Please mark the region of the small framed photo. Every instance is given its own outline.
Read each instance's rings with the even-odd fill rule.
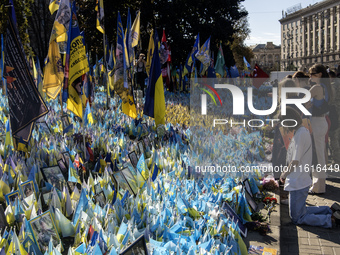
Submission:
[[[65,179],[59,166],[50,166],[52,167],[41,168],[42,173],[45,180],[56,188],[61,191],[63,190],[63,185],[67,183]]]
[[[34,185],[33,180],[28,180],[30,181],[27,181],[19,185],[19,189],[20,189],[23,196],[23,198],[25,198],[33,194],[35,195],[36,193]]]
[[[120,255],[130,255],[134,254],[143,255],[148,255],[148,252],[144,235],[142,235],[138,238],[130,245],[125,249],[118,254]]]
[[[245,197],[250,207],[253,212],[257,212],[258,206],[255,200],[254,199],[246,189],[245,192]]]
[[[42,129],[45,133],[52,133],[51,130],[46,122],[47,121],[44,121],[40,122],[36,122],[36,124],[40,125]]]
[[[128,156],[132,165],[136,168],[138,163],[138,159],[137,155],[135,151],[133,151],[129,153]]]
[[[70,122],[68,116],[66,115],[62,115],[61,118],[63,130],[64,130],[68,127],[70,126]]]
[[[73,192],[76,186],[76,183],[70,182],[68,180],[67,185],[68,183],[68,187],[70,194]]]
[[[52,192],[48,192],[43,194],[42,195],[43,199],[45,204],[48,205],[49,205],[50,200],[52,197]]]
[[[69,164],[71,157],[69,153],[70,152],[62,152],[62,156],[65,164],[68,170],[69,167]]]
[[[32,239],[27,235],[23,242],[22,243],[23,247],[29,255],[30,254],[42,255],[42,254],[39,249],[36,243],[32,240],[33,238],[32,236]]]
[[[127,167],[122,170],[122,174],[123,174],[126,180],[130,186],[133,192],[133,193],[135,197],[138,191],[138,186],[136,178],[135,178],[128,167]]]
[[[148,128],[146,123],[142,123],[142,128],[144,134],[144,132],[147,133],[148,132]]]
[[[114,179],[116,183],[115,182],[115,186],[124,189],[122,190],[127,190],[131,193],[129,194],[134,194],[130,186],[126,180],[123,174],[122,175],[122,171],[117,171],[119,172],[114,172],[113,175]]]
[[[145,152],[144,151],[143,141],[139,141],[137,144],[139,152],[139,155],[141,155]]]
[[[94,197],[95,203],[99,203],[99,206],[103,208],[105,207],[106,203],[106,199],[103,191],[100,192],[96,195]]]
[[[5,197],[8,207],[9,205],[13,206],[15,202],[16,198],[19,198],[19,191],[17,190],[15,191],[14,191],[5,195]]]
[[[52,216],[50,211],[46,211],[46,212],[29,221],[33,234],[34,238],[40,249],[43,253],[47,251],[50,240],[52,237],[53,246],[55,247],[60,243],[60,238],[56,227]]]
[[[253,197],[253,196],[250,184],[248,178],[246,178],[243,182],[244,189],[248,192],[251,197]]]
[[[68,166],[67,168],[63,159],[59,159],[58,161],[57,159],[58,166],[59,166],[61,171],[66,179],[67,175],[68,177]]]
[[[141,137],[143,138],[144,146],[145,144],[145,149],[150,146],[150,143],[149,138],[150,137],[146,136]]]
[[[95,192],[96,195],[100,193],[102,190],[100,183],[98,183],[94,186]]]
[[[226,217],[231,218],[232,221],[236,223],[240,230],[240,232],[245,238],[247,235],[247,229],[242,222],[242,221],[238,215],[236,213],[229,205],[227,202],[224,202],[221,209]]]
[[[132,166],[134,165],[131,164],[131,162],[127,162],[127,163],[123,165],[123,168],[127,168],[125,167],[129,168],[129,169],[133,176],[135,176],[137,179],[137,175],[136,168]]]

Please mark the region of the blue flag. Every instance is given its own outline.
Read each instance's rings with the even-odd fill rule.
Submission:
[[[144,114],[149,116],[155,119],[156,127],[160,124],[165,124],[165,104],[164,89],[162,76],[159,56],[158,49],[158,42],[157,40],[158,36],[156,31],[155,33],[154,43],[155,47],[150,70],[150,74],[148,82],[148,85],[146,93],[144,109]]]

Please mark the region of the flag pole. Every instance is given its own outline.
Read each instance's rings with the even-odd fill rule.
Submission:
[[[86,150],[85,135],[85,130],[84,125],[85,119],[85,115],[83,103],[83,97],[81,96],[82,111],[83,113],[82,125],[83,137],[84,154],[84,160],[86,160]],[[82,170],[83,181],[84,179],[84,174]]]
[[[106,44],[105,31],[103,34],[103,45],[104,51],[103,64],[105,69],[104,71],[104,75],[106,84],[107,92],[106,94],[107,98],[107,109],[109,109],[110,101],[109,94],[108,77],[107,72],[107,68],[106,51]]]

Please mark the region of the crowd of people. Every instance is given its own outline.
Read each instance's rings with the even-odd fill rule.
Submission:
[[[293,222],[297,224],[304,224],[329,228],[340,223],[340,219],[339,214],[335,211],[339,204],[333,204],[332,209],[327,206],[323,207],[306,207],[306,200],[308,195],[323,194],[326,192],[326,183],[327,171],[333,171],[333,165],[328,164],[329,147],[334,163],[338,165],[339,157],[339,122],[340,104],[335,100],[340,94],[340,85],[335,78],[335,73],[330,71],[321,64],[315,64],[309,70],[308,74],[303,72],[299,71],[292,75],[287,77],[279,83],[279,88],[286,87],[298,87],[308,89],[311,95],[311,100],[303,105],[313,115],[307,116],[303,114],[295,107],[290,107],[287,111],[285,116],[279,114],[281,119],[287,119],[294,120],[295,126],[290,128],[277,126],[275,130],[275,137],[273,147],[273,165],[283,164],[288,166],[287,170],[282,173],[279,180],[284,184],[284,189],[289,192],[289,199],[285,202],[289,204],[289,213]],[[305,95],[297,93],[291,93],[286,96],[292,98],[303,98]],[[283,134],[289,137],[289,146],[285,146]],[[285,131],[280,133],[280,128]]]

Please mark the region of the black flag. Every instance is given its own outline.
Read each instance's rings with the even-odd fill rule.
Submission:
[[[16,19],[12,0],[9,1],[12,6],[9,15],[7,27],[7,33],[5,42],[6,44],[4,72],[4,76],[7,81],[7,91],[8,95],[10,119],[12,134],[14,137],[20,139],[21,136],[25,143],[29,141],[34,123],[34,121],[48,113],[48,109],[36,87],[28,67],[28,63],[26,59],[23,47],[18,33]]]

